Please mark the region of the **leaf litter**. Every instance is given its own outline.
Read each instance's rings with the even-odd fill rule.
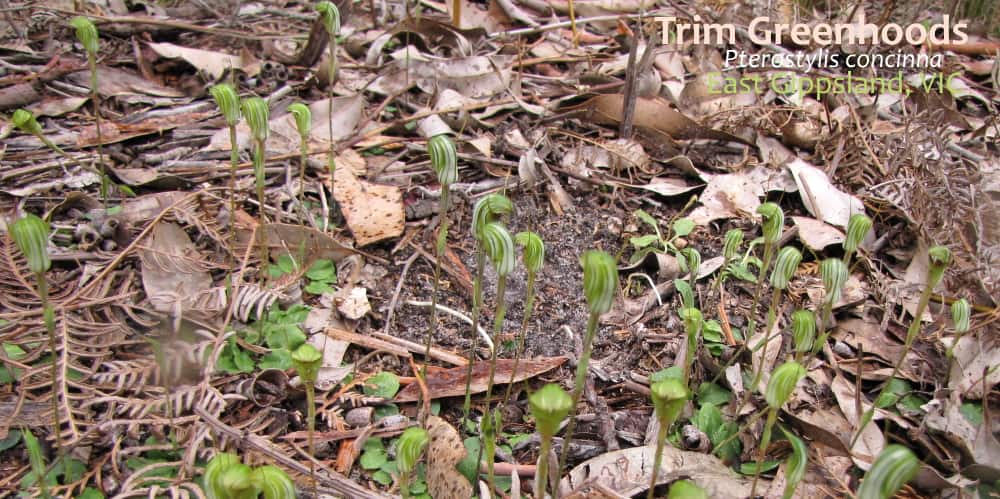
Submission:
[[[928,75],[910,71],[913,92],[822,99],[765,93],[711,94],[707,73],[718,69],[723,50],[712,46],[668,47],[631,38],[639,27],[626,16],[661,8],[646,1],[578,1],[576,34],[567,22],[570,3],[504,0],[485,6],[462,0],[460,28],[451,26],[446,6],[425,2],[423,16],[410,17],[396,4],[343,4],[338,79],[329,87],[311,5],[258,3],[231,13],[206,5],[140,6],[157,17],[140,16],[118,2],[84,5],[98,22],[103,53],[98,63],[102,154],[113,185],[107,209],[100,202],[96,126],[89,96],[90,74],[70,31],[61,24],[70,3],[12,9],[2,18],[5,58],[0,108],[30,108],[63,157],[5,120],[0,154],[5,228],[22,212],[44,215],[53,225],[51,287],[61,345],[49,353],[34,278],[8,235],[0,241],[1,387],[15,397],[0,398],[1,434],[8,438],[29,427],[53,446],[56,432],[36,421],[51,397],[56,400],[60,443],[75,449],[70,465],[90,474],[57,478],[60,493],[81,496],[87,486],[109,496],[199,493],[196,471],[213,452],[240,449],[227,430],[265,440],[261,459],[305,464],[286,436],[302,441],[304,401],[293,377],[264,376],[290,336],[324,351],[318,406],[323,431],[352,437],[330,440],[317,457],[336,457],[341,474],[317,477],[325,489],[375,497],[394,491],[357,463],[353,439],[388,438],[422,416],[417,407],[426,390],[438,413],[425,418],[432,438],[421,483],[436,497],[472,497],[475,483],[476,423],[489,414],[483,361],[472,369],[473,420],[463,420],[460,409],[468,357],[489,358],[460,317],[470,315],[475,242],[468,233],[471,205],[486,192],[505,192],[518,207],[510,228],[537,231],[549,246],[523,356],[515,376],[510,361],[524,312],[525,273],[511,274],[505,296],[510,312],[495,343],[501,355],[496,382],[514,395],[503,407],[505,472],[530,481],[537,451],[517,444],[534,432],[524,399],[545,381],[569,385],[587,319],[577,258],[593,246],[621,256],[623,288],[601,324],[570,462],[561,474],[565,497],[643,495],[651,477],[649,379],[677,364],[686,347],[678,314],[687,247],[703,255],[693,290],[708,322],[697,351],[692,388],[700,388],[681,419],[690,425],[713,399],[721,422],[739,427],[737,445],[714,458],[713,444],[673,439],[659,474],[660,491],[686,477],[717,497],[746,497],[749,480],[735,473],[753,466],[765,401],[745,389],[742,370],[764,362],[765,372],[790,355],[789,317],[794,308],[821,309],[825,294],[817,263],[839,257],[851,214],[866,213],[875,220],[827,325],[832,333],[778,419],[781,426],[805,439],[811,453],[801,497],[847,495],[888,442],[903,442],[925,459],[910,491],[922,497],[943,497],[952,485],[989,494],[998,475],[996,430],[998,243],[996,129],[996,54],[943,50],[959,73],[941,93],[922,89]],[[442,312],[424,388],[409,362],[424,362],[427,309],[401,305],[431,300],[439,192],[423,143],[442,132],[459,143],[461,177],[454,186],[440,302],[455,314]],[[249,127],[237,125],[237,190],[229,194],[229,133],[205,89],[224,80],[271,101],[264,208],[254,198]],[[746,281],[759,271],[759,205],[778,201],[788,216],[781,241],[807,253],[790,284],[765,358],[752,351],[764,323],[769,275]],[[928,269],[927,249],[946,244],[957,256],[921,321],[913,348],[894,372]],[[667,235],[679,218],[691,219],[691,230],[628,265],[632,239],[652,236],[634,215],[641,207]],[[301,101],[312,111],[304,185],[288,180],[299,164],[299,132],[286,107]],[[973,327],[957,341],[947,306],[960,297],[974,303]],[[654,51],[637,76],[638,95],[628,95],[630,44]],[[29,472],[23,446],[4,443],[3,460],[18,481]],[[851,20],[820,7],[805,15],[861,25],[879,14],[862,5]],[[742,229],[746,239],[733,262],[722,258],[724,233]],[[394,379],[400,393],[378,398],[357,380]],[[325,259],[333,288],[312,287],[307,269]],[[496,275],[486,270],[484,327],[494,315]],[[788,471],[784,463],[757,488],[779,496]],[[154,484],[140,475],[150,464],[175,471]],[[768,461],[784,461],[788,443],[779,439],[766,449]],[[914,7],[895,20],[939,16],[935,7]],[[875,416],[851,448],[863,411],[875,404]],[[356,408],[370,413],[369,426],[352,426]],[[110,460],[116,479],[91,479]],[[269,257],[260,262],[254,243],[267,240]],[[109,431],[119,436],[114,448],[94,436]],[[297,262],[290,271],[270,272],[284,258]],[[735,45],[747,51],[772,51],[740,39]],[[335,170],[327,168],[332,123]],[[45,365],[54,361],[63,373],[52,380]],[[307,492],[301,466],[294,480]],[[747,316],[759,296],[759,317]],[[877,397],[886,381],[890,397]]]

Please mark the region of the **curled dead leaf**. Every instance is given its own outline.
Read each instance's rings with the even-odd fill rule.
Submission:
[[[427,427],[429,442],[427,450],[427,460],[426,481],[431,496],[437,499],[467,499],[472,497],[473,489],[468,480],[454,467],[466,457],[467,451],[457,431],[444,420],[436,416],[430,416],[427,421]]]

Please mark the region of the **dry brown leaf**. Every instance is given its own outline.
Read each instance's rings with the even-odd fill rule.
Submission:
[[[467,451],[457,431],[444,420],[436,416],[429,416],[427,422],[428,437],[426,481],[430,495],[436,499],[467,499],[472,497],[473,489],[468,480],[454,467],[466,457]]]
[[[798,237],[805,245],[814,250],[821,251],[828,246],[842,243],[845,238],[844,234],[836,228],[821,221],[808,217],[792,216],[793,223],[799,228]]]
[[[468,367],[462,366],[428,373],[426,384],[431,399],[463,395],[465,391]],[[519,382],[536,376],[559,366],[566,361],[566,357],[544,358],[521,360],[518,365],[518,371],[512,382]],[[483,362],[477,362],[473,368],[470,392],[474,394],[483,392],[487,389],[489,365]],[[497,359],[494,383],[498,385],[512,383],[511,378],[514,361],[510,359]],[[417,401],[421,395],[419,386],[414,382],[398,393],[394,401],[400,403]]]
[[[364,159],[352,150],[347,150],[337,158],[333,192],[359,247],[386,239],[396,237],[402,234],[405,222],[401,190],[396,187],[375,184],[356,178],[352,170],[359,165],[364,166]]]
[[[995,477],[988,479],[993,480],[1000,472],[1000,445],[991,432],[992,425],[982,424],[977,427],[967,420],[960,410],[961,402],[956,397],[953,399],[937,400],[936,408],[928,412],[926,419],[927,426],[933,430],[943,433],[949,441],[960,447],[963,453],[972,459],[972,465],[963,470],[963,474],[972,477]]]
[[[146,44],[161,57],[170,58],[181,58],[196,68],[206,73],[214,79],[218,79],[222,77],[226,70],[230,68],[243,69],[242,57],[221,52],[185,47],[165,42],[163,43],[150,43]]]
[[[335,240],[328,234],[310,227],[292,224],[274,223],[269,223],[264,226],[267,236],[270,254],[274,255],[292,252],[297,255],[301,252],[304,262],[313,262],[318,259],[329,259],[336,263],[349,256],[358,253],[354,249]],[[251,235],[252,229],[238,229],[236,253],[240,254],[244,251]]]
[[[27,107],[36,117],[41,116],[59,116],[76,110],[90,99],[87,97],[65,97],[67,98],[47,99]]]
[[[831,183],[826,173],[801,159],[796,158],[786,165],[795,179],[803,203],[811,214],[816,218],[835,226],[846,228],[848,222],[852,214],[864,213],[864,206],[861,200],[842,191]]]
[[[1000,382],[1000,369],[995,368],[1000,364],[1000,339],[988,334],[978,335],[964,335],[954,348],[954,359],[952,363],[948,382],[948,386],[967,399],[982,399],[982,385],[993,387]]]
[[[184,93],[172,88],[159,85],[144,78],[132,72],[112,67],[98,66],[98,91],[101,97],[146,95],[145,96],[178,98],[185,97]],[[85,70],[72,73],[66,77],[73,83],[89,88],[90,82],[90,72]]]
[[[446,89],[451,89],[468,98],[478,99],[491,97],[507,90],[511,80],[513,56],[502,55],[461,57],[442,59],[410,50],[397,53],[391,69],[373,82],[368,90],[387,95],[399,93],[415,85],[428,94],[433,94]]]
[[[363,115],[364,99],[360,94],[333,98],[333,118],[331,123],[327,98],[309,103],[311,115],[309,142],[310,148],[328,147],[330,139],[330,126],[333,126],[333,141],[340,141],[353,134]],[[288,154],[297,154],[300,150],[300,137],[291,112],[270,119],[268,126],[270,131],[265,150],[269,156]],[[228,128],[222,127],[211,136],[208,150],[231,150],[231,145]],[[250,129],[244,120],[237,125],[237,143],[240,150],[250,147]]]
[[[864,470],[868,469],[884,448],[887,442],[878,425],[873,422],[884,417],[884,411],[876,409],[872,422],[866,425],[860,436],[851,449],[851,455],[855,465]],[[831,387],[841,411],[851,426],[851,435],[846,442],[848,445],[859,427],[861,415],[870,408],[871,404],[866,403],[864,397],[861,397],[861,408],[856,407],[855,386],[837,374],[832,382]]]
[[[200,255],[193,243],[181,227],[173,223],[161,222],[155,226],[147,246],[140,250],[141,272],[144,289],[153,308],[158,311],[169,313],[181,313],[190,299],[211,287],[212,280],[204,262],[204,256]]]
[[[674,139],[686,140],[693,139],[709,139],[738,142],[753,145],[739,137],[701,125],[673,108],[669,102],[659,97],[637,97],[635,105],[634,125],[664,133]],[[594,122],[601,124],[620,124],[623,115],[624,99],[623,94],[601,94],[567,110],[584,109],[589,111]]]
[[[576,466],[560,483],[561,496],[565,496],[576,490],[594,483],[604,486],[625,497],[633,497],[648,489],[651,478],[655,448],[651,446],[641,446],[605,453]],[[663,481],[682,476],[703,488],[710,497],[719,499],[748,497],[750,493],[750,481],[733,473],[719,458],[697,452],[685,451],[666,445],[663,450],[663,457],[658,476]],[[758,485],[764,491],[770,481],[762,479]]]

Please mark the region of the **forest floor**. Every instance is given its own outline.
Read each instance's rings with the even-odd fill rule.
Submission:
[[[876,458],[895,443],[912,450],[921,464],[899,497],[996,497],[1000,492],[1000,221],[1000,40],[1000,6],[969,0],[952,13],[918,3],[864,2],[850,10],[813,0],[736,6],[720,1],[577,0],[572,24],[566,0],[460,0],[459,28],[450,18],[453,2],[421,1],[418,6],[389,1],[341,2],[335,83],[330,86],[327,34],[312,4],[301,2],[34,2],[0,1],[0,496],[125,497],[204,497],[203,468],[217,452],[233,452],[249,465],[276,464],[292,476],[300,496],[378,497],[401,494],[397,436],[419,423],[436,435],[407,488],[412,497],[461,498],[480,494],[487,475],[476,473],[484,413],[501,409],[496,495],[530,498],[540,451],[527,397],[547,382],[571,390],[589,319],[580,259],[585,250],[602,249],[618,259],[620,284],[611,311],[601,316],[566,468],[559,470],[561,497],[644,497],[650,484],[655,433],[650,382],[678,375],[687,347],[682,308],[699,308],[703,316],[687,384],[694,393],[671,428],[656,491],[662,497],[676,480],[689,480],[714,497],[782,497],[802,441],[808,462],[795,497],[852,497]],[[471,232],[473,205],[491,192],[507,195],[516,209],[504,222],[511,233],[535,231],[546,246],[533,312],[524,323],[528,279],[520,254],[498,301],[499,276],[491,264],[482,273],[481,335],[471,327],[478,242]],[[779,23],[923,26],[969,39],[883,46],[756,41],[746,29],[760,15]],[[829,304],[828,337],[803,361],[807,372],[780,409],[758,482],[753,477],[768,408],[764,392],[770,372],[796,355],[790,316],[800,308],[819,314]],[[242,97],[263,96],[270,110],[264,164],[252,163],[253,134],[244,119],[235,128],[239,162],[232,186],[229,129],[208,88],[230,82]],[[428,138],[445,132],[458,144],[458,181],[450,186],[449,226],[437,295],[440,310],[429,359],[424,348],[432,320],[441,187],[428,159]],[[758,208],[775,202],[784,212],[778,244],[804,255],[784,291],[774,294]],[[852,262],[841,298],[829,302],[820,262],[843,259],[849,218],[861,212],[874,222]],[[321,349],[315,450],[307,444],[306,395],[290,353],[305,342]],[[27,213],[48,221],[51,268],[36,274],[8,229]],[[727,44],[664,35],[659,17],[737,26]],[[911,339],[907,336],[933,268],[927,251],[947,246],[953,257]],[[78,14],[91,18],[99,34],[95,107],[87,54],[68,20]],[[762,55],[815,58],[792,71],[750,60]],[[300,101],[311,109],[311,130],[301,139],[289,106]],[[952,306],[962,298],[973,306],[970,326],[955,328]],[[39,285],[44,274],[54,318],[54,343],[50,342]],[[497,387],[486,398],[490,342],[498,350]],[[31,111],[45,140],[14,123],[17,109]],[[731,256],[723,251],[732,230],[744,236]],[[508,309],[498,334],[491,332],[499,302]],[[466,382],[473,392],[470,419],[462,414]],[[512,365],[522,333],[525,347],[516,373]],[[749,386],[757,369],[765,374],[756,391]],[[845,85],[838,92],[816,93],[825,84]],[[769,310],[775,312],[773,334],[765,334]],[[47,465],[45,491],[36,479]]]

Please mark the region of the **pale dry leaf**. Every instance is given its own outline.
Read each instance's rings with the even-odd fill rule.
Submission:
[[[371,311],[371,306],[368,300],[367,293],[367,289],[363,287],[353,287],[343,296],[336,302],[338,310],[348,319],[355,320],[359,319]],[[338,293],[339,296],[344,293]]]
[[[989,335],[974,335],[970,334],[963,336],[954,348],[954,360],[951,365],[948,383],[949,388],[960,394],[965,398],[978,400],[982,398],[982,388],[984,384],[991,387],[1000,383],[1000,369],[995,368],[1000,364],[1000,340]],[[984,371],[986,375],[984,380]]]
[[[44,100],[27,107],[36,117],[43,116],[59,116],[76,110],[90,99],[87,97],[65,97],[67,98],[50,99]]]
[[[139,95],[176,98],[185,97],[184,93],[172,88],[162,86],[148,80],[133,72],[114,67],[98,66],[98,91],[101,97],[131,97]],[[73,83],[89,88],[90,82],[90,73],[87,69],[67,75],[67,79]],[[138,99],[150,102],[155,102],[151,99]]]
[[[210,288],[213,281],[204,260],[184,230],[178,224],[161,222],[155,226],[148,243],[139,253],[143,286],[152,307],[159,312],[174,313],[185,308],[189,299]]]
[[[672,197],[688,193],[701,187],[701,185],[689,185],[683,178],[665,177],[654,177],[646,184],[637,185],[629,184],[620,184],[627,187],[637,188],[650,191],[665,197]]]
[[[651,479],[655,450],[654,446],[641,446],[609,452],[593,458],[575,467],[560,482],[560,495],[566,496],[575,490],[596,483],[626,497],[633,497],[647,490]],[[750,482],[745,478],[737,476],[719,459],[711,455],[681,450],[666,444],[663,449],[663,456],[658,476],[665,481],[672,477],[684,476],[704,489],[710,498],[747,498],[750,493]],[[765,490],[769,481],[762,478],[758,486]]]
[[[851,450],[852,458],[856,466],[866,471],[882,451],[887,442],[878,425],[873,422],[885,416],[882,410],[876,410],[872,422],[866,425]],[[872,406],[861,397],[861,408],[856,407],[854,385],[847,381],[842,376],[836,375],[834,379],[831,388],[842,412],[851,426],[851,439],[860,426],[860,416]],[[851,440],[847,440],[848,445]]]
[[[374,92],[389,95],[401,92],[415,85],[428,94],[433,94],[449,89],[467,98],[478,99],[491,97],[507,90],[511,80],[513,57],[504,55],[460,57],[445,59],[437,58],[410,50],[406,53],[392,56],[396,59],[389,65],[389,69],[373,82],[369,89]]]
[[[405,219],[401,190],[396,187],[373,184],[355,177],[351,166],[364,165],[364,159],[352,150],[348,150],[338,157],[333,189],[334,195],[339,204],[358,246],[362,246],[401,235],[403,231]]]
[[[956,392],[956,397],[943,400],[936,400],[932,410],[928,411],[926,423],[929,428],[945,435],[948,441],[960,447],[965,455],[971,457],[973,465],[965,470],[970,471],[976,468],[976,475],[983,473],[989,476],[996,476],[1000,471],[1000,444],[989,430],[992,425],[974,425],[962,414],[960,408],[961,404]]]
[[[433,415],[428,417],[427,424],[428,437],[426,480],[430,495],[436,499],[467,499],[472,497],[473,489],[468,480],[456,469],[456,465],[466,457],[467,451],[457,431],[443,419]]]
[[[791,172],[799,189],[800,195],[803,203],[811,214],[818,219],[835,226],[846,228],[848,221],[853,214],[864,213],[864,206],[861,200],[842,191],[831,183],[825,172],[797,157],[786,165]]]
[[[322,353],[322,363],[317,377],[316,386],[320,391],[331,390],[353,371],[353,364],[343,365],[343,359],[350,342],[331,338],[324,334],[314,334],[307,340]]]
[[[151,42],[147,45],[155,52],[162,57],[174,59],[181,58],[196,68],[206,73],[214,79],[220,79],[228,68],[239,69],[243,69],[243,62],[241,57],[221,52],[185,47],[166,42],[156,43]]]
[[[300,151],[300,137],[292,113],[286,113],[269,120],[269,135],[265,144],[267,156],[294,154]],[[364,100],[360,94],[333,98],[333,141],[340,141],[353,134],[363,115]],[[330,140],[329,100],[324,99],[310,103],[311,119],[309,141],[310,148],[328,147]],[[222,127],[212,135],[207,150],[231,150],[231,145],[228,127]],[[237,125],[237,147],[241,150],[248,149],[252,143],[249,127],[244,120]]]
[[[805,245],[814,250],[821,251],[829,246],[842,243],[845,238],[844,234],[836,228],[819,220],[807,217],[793,216],[792,221],[798,228],[798,237]]]

